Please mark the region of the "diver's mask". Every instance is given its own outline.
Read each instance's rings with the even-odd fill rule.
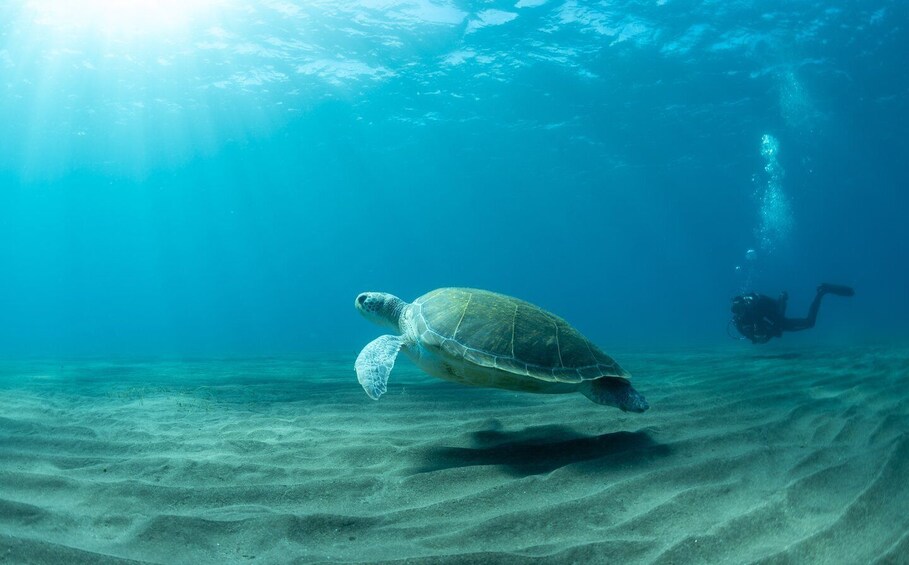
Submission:
[[[754,297],[751,295],[741,295],[733,298],[731,310],[735,317],[740,317],[746,314],[748,311],[753,309],[754,303]]]

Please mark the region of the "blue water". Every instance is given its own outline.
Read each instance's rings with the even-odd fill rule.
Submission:
[[[906,339],[908,311],[909,74],[905,61],[909,5],[904,2],[734,2],[521,0],[517,2],[375,1],[48,2],[6,1],[0,8],[0,356],[251,356],[326,351],[356,352],[377,334],[352,308],[357,292],[390,291],[408,300],[439,286],[475,286],[518,296],[561,314],[603,347],[711,344],[745,347],[726,335],[730,297],[747,290],[790,293],[790,314],[801,315],[821,281],[853,285],[854,299],[826,298],[816,329],[783,337],[789,345]]]

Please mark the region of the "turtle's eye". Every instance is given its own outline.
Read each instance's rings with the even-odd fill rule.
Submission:
[[[360,305],[364,305],[366,302],[366,296],[365,294],[361,294],[357,299],[357,300]]]

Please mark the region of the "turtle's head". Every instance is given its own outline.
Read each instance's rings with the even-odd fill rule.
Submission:
[[[596,403],[616,407],[625,412],[642,413],[649,409],[649,404],[644,397],[632,387],[627,379],[619,377],[603,377],[593,380],[583,381],[579,386],[579,391]]]
[[[358,311],[368,320],[377,324],[399,330],[399,318],[408,304],[397,297],[387,293],[375,292],[365,292],[358,295],[355,301],[355,305]]]

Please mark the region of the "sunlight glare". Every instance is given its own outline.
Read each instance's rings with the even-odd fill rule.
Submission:
[[[195,20],[209,12],[220,1],[216,0],[29,0],[26,4],[26,11],[35,24],[48,27],[58,31],[73,32],[101,33],[108,36],[158,35],[183,31]]]

